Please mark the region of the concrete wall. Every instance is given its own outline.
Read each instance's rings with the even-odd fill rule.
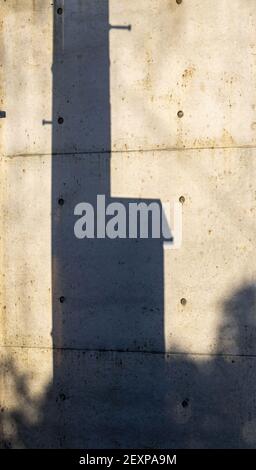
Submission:
[[[255,44],[256,0],[183,0],[180,5],[174,0],[65,0],[8,0],[1,3],[0,44],[0,64],[1,110],[6,111],[6,119],[0,119],[1,186],[1,281],[0,356],[1,364],[0,409],[1,447],[136,447],[141,448],[256,447],[256,372],[255,261],[256,165],[254,161],[256,137]],[[179,250],[165,249],[162,240],[77,240],[74,236],[74,206],[81,201],[95,202],[97,194],[105,194],[108,202],[169,202],[172,207],[183,196],[183,242]],[[176,116],[182,109],[183,118]]]

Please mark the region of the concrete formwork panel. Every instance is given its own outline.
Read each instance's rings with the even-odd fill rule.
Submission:
[[[12,349],[10,358],[10,350],[0,349],[2,377],[1,382],[1,429],[5,436],[1,441],[1,446],[12,447],[116,448],[140,448],[254,448],[256,443],[255,426],[255,358],[243,357],[233,358],[213,356],[181,355],[164,356],[160,354],[83,352],[62,350],[55,352],[55,360],[66,363],[65,372],[54,386],[47,387],[45,365],[51,358],[52,351],[33,349]],[[31,367],[38,371],[31,375]]]
[[[1,447],[255,447],[255,271],[253,262],[256,200],[255,191],[255,30],[256,10],[254,1],[232,0],[188,0],[179,5],[173,0],[125,1],[112,0],[103,2],[10,0],[1,3],[0,50],[1,105],[7,116],[0,123],[1,183],[1,320],[0,339],[1,373],[0,404]],[[95,203],[96,194],[105,194],[108,202],[169,202],[171,207],[183,196],[182,214],[183,239],[180,250],[166,250],[162,241],[128,240],[77,240],[74,236],[74,206],[81,201]],[[57,7],[63,8],[63,14],[57,14]],[[181,305],[180,298],[186,298],[186,305]],[[180,109],[184,117],[176,116]]]
[[[5,67],[1,69],[4,101],[9,120],[4,123],[4,153],[10,155],[51,153],[51,124],[56,122],[60,114],[65,120],[65,133],[59,128],[53,151],[58,153],[111,150],[174,148],[188,148],[252,146],[256,143],[255,76],[255,41],[254,34],[256,17],[254,0],[215,0],[213,9],[211,0],[184,1],[180,6],[174,0],[143,0],[136,4],[131,0],[124,2],[110,0],[108,18],[104,14],[104,1],[100,10],[96,4],[73,0],[65,3],[65,15],[58,15],[55,27],[55,66],[65,65],[56,90],[60,99],[60,108],[55,107],[53,117],[51,110],[52,97],[53,15],[53,2],[43,0],[19,2],[15,0],[10,0],[2,4],[1,47]],[[95,94],[88,93],[88,84],[99,80],[101,76],[103,82],[110,80],[111,132],[111,144],[102,130],[95,140],[95,126],[99,126],[98,118],[95,114],[95,102],[104,119],[106,104],[102,84]],[[105,51],[106,41],[104,30],[109,32],[109,62]],[[67,67],[74,70],[72,78],[66,73]],[[85,26],[84,18],[89,18],[90,27]],[[184,117],[180,119],[177,115],[178,111],[183,111]],[[106,78],[106,70],[109,66],[109,78]],[[16,139],[12,134],[14,126],[16,130]],[[63,4],[55,1],[55,7]],[[93,67],[88,67],[88,62],[93,63]],[[86,35],[86,42],[80,39]]]
[[[136,153],[115,154],[111,161],[112,201],[144,201],[153,198],[169,203],[173,215],[173,205],[182,195],[186,198],[182,207],[183,219],[183,238],[181,248],[176,250],[161,249],[161,254],[153,260],[155,251],[163,242],[143,242],[135,245],[133,241],[77,240],[74,236],[74,208],[77,203],[85,200],[90,186],[98,185],[100,179],[104,187],[105,169],[109,157],[105,155],[55,157],[62,178],[55,187],[56,194],[61,194],[67,203],[61,208],[56,197],[53,204],[53,228],[50,221],[52,193],[50,187],[51,159],[44,157],[24,157],[2,159],[2,194],[5,225],[2,238],[4,244],[3,259],[4,294],[2,298],[2,344],[14,346],[48,347],[52,345],[51,230],[61,225],[61,230],[56,232],[58,250],[53,260],[53,275],[61,286],[61,291],[55,293],[53,313],[62,317],[62,322],[70,324],[68,335],[56,339],[58,346],[70,348],[160,351],[174,351],[206,353],[224,352],[230,354],[255,354],[254,282],[256,269],[251,261],[255,247],[253,215],[256,209],[254,151],[249,149],[211,151]],[[66,304],[59,307],[59,295],[66,294]],[[182,306],[180,301],[185,296],[188,305]],[[142,261],[145,279],[139,265]],[[134,266],[131,262],[135,258],[139,260]],[[164,300],[157,289],[162,289]],[[72,159],[72,174],[69,166]]]

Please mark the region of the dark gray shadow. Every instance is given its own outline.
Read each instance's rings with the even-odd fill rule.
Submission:
[[[136,354],[133,359],[133,375],[129,375],[129,366],[118,379],[119,370],[110,357],[114,353],[117,363],[122,362],[122,352],[128,351],[131,355],[139,351],[164,353],[163,322],[163,243],[161,239],[115,239],[76,239],[74,235],[74,206],[81,201],[91,202],[96,208],[96,196],[102,194],[106,195],[106,202],[121,202],[127,206],[131,202],[144,202],[149,205],[154,200],[143,200],[115,199],[111,198],[111,173],[110,168],[111,142],[110,73],[109,40],[110,29],[108,1],[82,1],[72,0],[65,3],[63,14],[55,13],[54,26],[53,102],[52,229],[53,338],[54,354],[54,389],[57,397],[66,397],[63,401],[59,400],[59,432],[65,446],[83,446],[89,442],[93,447],[117,442],[127,420],[126,433],[134,437],[149,425],[139,415],[131,417],[127,398],[129,394],[129,403],[136,402],[143,404],[151,390],[145,380],[137,391],[141,380],[140,361],[144,362],[143,356]],[[164,356],[159,356],[160,361],[154,386],[158,390],[156,399],[162,402]],[[122,30],[123,23],[117,34],[132,34],[132,28]],[[155,373],[149,364],[143,366],[147,375]],[[70,366],[75,357],[78,364]],[[86,359],[78,359],[82,354],[86,355]],[[151,399],[147,407],[154,407]],[[124,434],[122,443],[128,442]],[[101,350],[101,360],[96,359]],[[55,12],[60,4],[56,2]],[[59,206],[60,198],[64,204]],[[116,392],[121,386],[122,392]],[[119,411],[115,416],[119,402]]]
[[[175,354],[165,356],[160,353],[108,352],[55,350],[55,377],[43,399],[32,398],[29,388],[29,377],[18,372],[12,359],[1,364],[2,373],[6,373],[13,384],[13,391],[20,404],[14,412],[0,407],[1,448],[13,448],[17,441],[27,448],[163,448],[256,448],[256,416],[255,407],[256,385],[255,356],[243,354],[247,332],[243,325],[252,325],[255,321],[255,304],[256,292],[254,284],[244,284],[223,303],[222,317],[216,354],[212,356],[186,356],[177,349]],[[224,354],[226,338],[232,339],[233,346],[238,346],[235,354],[230,355]],[[16,429],[16,441],[9,440],[3,429],[6,424]],[[34,425],[29,419],[30,410],[35,410],[39,418]]]

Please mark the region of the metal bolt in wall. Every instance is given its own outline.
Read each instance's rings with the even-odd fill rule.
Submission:
[[[186,399],[182,401],[182,406],[183,408],[187,408],[189,404],[189,399]]]
[[[65,205],[64,204],[64,199],[63,198],[59,198],[58,200],[58,204],[61,206]]]

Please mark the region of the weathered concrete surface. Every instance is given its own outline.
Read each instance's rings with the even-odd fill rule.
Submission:
[[[66,304],[60,308],[64,321],[69,321],[70,311],[76,321],[61,346],[85,349],[112,349],[114,344],[116,349],[159,351],[175,351],[175,347],[186,353],[215,353],[221,336],[222,352],[230,354],[256,354],[256,321],[253,313],[254,297],[244,294],[244,300],[238,298],[236,310],[227,314],[228,301],[244,286],[255,283],[256,267],[251,261],[255,247],[254,233],[256,229],[254,214],[256,210],[255,182],[256,176],[255,151],[250,149],[205,150],[180,152],[116,153],[111,158],[112,196],[117,199],[134,197],[138,200],[146,200],[150,197],[173,203],[184,195],[183,214],[183,243],[179,250],[164,250],[164,324],[165,344],[155,331],[162,313],[152,308],[155,297],[140,289],[142,298],[136,298],[125,285],[120,284],[119,300],[112,298],[108,279],[94,278],[95,263],[86,265],[86,240],[73,241],[73,209],[77,202],[84,200],[84,188],[97,184],[99,177],[104,180],[108,155],[72,156],[72,174],[70,170],[70,156],[55,156],[62,178],[55,184],[55,191],[69,203],[61,209],[55,199],[53,206],[53,221],[61,220],[62,226],[56,242],[64,254],[72,247],[72,262],[58,275],[65,284],[64,291],[69,293]],[[47,157],[2,158],[2,196],[4,200],[5,227],[2,233],[4,252],[3,256],[5,291],[3,315],[2,344],[13,346],[50,347],[52,343],[51,280],[51,225],[50,221],[51,203],[50,177],[52,160]],[[90,241],[90,247],[96,246],[109,268],[108,278],[122,257],[122,252],[117,250],[116,258],[104,252],[106,241]],[[87,289],[84,288],[84,264],[86,268]],[[184,308],[180,303],[181,297],[186,297],[187,304]],[[135,282],[140,280],[137,267]],[[120,301],[126,313],[121,314]],[[80,328],[84,321],[87,329]]]
[[[105,75],[103,68],[107,65],[101,60],[99,53],[104,37],[96,32],[101,30],[105,18],[97,3],[90,9],[91,33],[87,35],[86,44],[80,39],[84,33],[84,21],[89,9],[86,1],[71,0],[65,3],[65,15],[58,15],[56,26],[60,29],[56,40],[59,50],[58,61],[64,61],[77,72],[69,84],[63,75],[58,84],[59,92],[63,99],[60,111],[65,118],[65,136],[60,129],[54,150],[59,153],[107,150],[216,147],[252,146],[256,143],[255,74],[255,33],[256,13],[254,0],[216,0],[213,7],[212,0],[188,0],[177,6],[175,0],[142,0],[136,3],[132,0],[123,3],[118,0],[106,0],[109,6],[109,21],[112,26],[131,25],[131,31],[115,29],[110,29],[111,131],[112,145],[105,137],[104,131],[99,134],[96,142],[94,136],[95,126],[99,125],[95,116],[95,95],[86,95],[84,70],[88,62],[98,61],[97,76],[93,67],[87,67],[87,81],[98,80]],[[9,0],[1,3],[2,24],[1,45],[4,68],[1,72],[4,77],[4,103],[8,113],[8,121],[5,125],[5,152],[9,155],[51,153],[51,124],[42,125],[42,121],[51,121],[52,12],[52,0]],[[184,110],[184,119],[177,118],[178,110]],[[87,113],[80,107],[86,103]],[[71,92],[73,100],[65,99]],[[14,127],[16,138],[12,139]],[[56,7],[63,3],[56,1]]]
[[[255,275],[255,265],[251,261],[255,247],[255,212],[256,208],[255,185],[255,151],[250,149],[231,149],[167,152],[128,153],[117,154],[112,157],[112,195],[119,198],[123,193],[128,198],[132,196],[142,199],[159,197],[162,201],[177,202],[182,195],[186,198],[183,207],[183,240],[181,248],[177,250],[164,252],[164,285],[165,299],[164,312],[166,351],[175,350],[175,346],[186,352],[215,353],[221,335],[222,351],[228,353],[255,354],[255,317],[253,313],[255,302],[254,296],[247,295],[245,288],[244,298],[237,299],[237,305],[234,297],[234,309],[230,308],[229,316],[227,310],[230,299],[238,293],[243,286],[254,285]],[[184,308],[179,302],[182,297],[187,298],[187,304]],[[239,330],[240,340],[237,345],[237,330]]]
[[[51,258],[51,168],[50,159],[35,157],[1,158],[1,207],[2,211],[1,234],[2,247],[1,254],[1,264],[4,268],[1,275],[1,345],[12,346],[50,347],[52,343],[51,333],[52,327]]]
[[[230,357],[186,355],[177,355],[167,356],[155,354],[104,352],[64,351],[55,352],[66,365],[62,379],[54,388],[45,386],[45,366],[51,359],[52,351],[48,350],[28,348],[12,350],[1,348],[0,353],[2,364],[1,411],[1,429],[3,445],[17,447],[110,448],[115,447],[148,448],[222,448],[255,447],[255,359],[248,357]],[[80,387],[74,387],[74,370],[76,382]],[[32,376],[31,369],[35,371]]]
[[[175,0],[141,0],[138,5],[132,0],[124,3],[117,0],[111,0],[110,5],[110,24],[130,24],[132,28],[131,33],[112,30],[110,34],[111,66],[112,149],[134,149],[228,147],[247,145],[255,145],[256,140],[255,127],[256,114],[255,105],[255,36],[256,12],[254,0],[215,0],[184,0],[181,5],[177,5]],[[183,119],[177,118],[177,113],[181,109],[184,113]]]
[[[7,114],[8,119],[0,124],[3,129],[1,133],[1,153],[12,156],[18,154],[51,153],[52,143],[51,145],[52,128],[51,124],[42,125],[44,121],[52,121],[52,70],[51,72],[53,47],[52,33],[53,29],[52,0],[8,0],[1,1],[0,8],[1,19],[0,28],[0,47],[1,67],[0,71],[1,85],[1,104]]]
[[[71,0],[64,2],[10,0],[1,3],[1,105],[7,112],[7,119],[1,121],[1,306],[0,351],[1,361],[0,414],[1,447],[256,447],[255,370],[255,239],[256,178],[255,149],[255,30],[256,9],[254,0],[183,1],[179,6],[174,0],[120,1],[99,2]],[[89,241],[74,239],[74,205],[84,200],[94,201],[96,194],[106,194],[108,200],[177,202],[183,195],[183,242],[180,250],[164,250],[162,243]],[[109,28],[109,22],[113,27],[131,25],[131,30]],[[64,9],[62,16],[52,13],[61,5]],[[184,118],[177,118],[177,110],[183,110]],[[186,307],[179,304],[182,297],[187,299]],[[58,117],[64,117],[64,124],[58,125]],[[64,199],[63,207],[58,202],[60,197]]]

